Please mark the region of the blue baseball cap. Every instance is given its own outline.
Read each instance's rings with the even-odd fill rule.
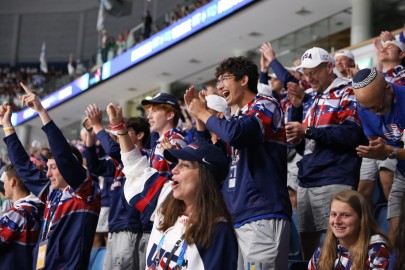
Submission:
[[[180,106],[176,97],[170,94],[166,93],[158,93],[151,99],[145,99],[141,101],[141,103],[143,106],[151,104],[166,104],[171,105],[180,111]]]
[[[215,178],[217,182],[221,184],[225,179],[229,172],[229,167],[230,163],[228,158],[222,150],[214,145],[204,141],[197,141],[192,143],[181,149],[168,149],[164,150],[164,158],[170,162],[177,163],[179,159],[189,161],[197,161],[209,167]]]

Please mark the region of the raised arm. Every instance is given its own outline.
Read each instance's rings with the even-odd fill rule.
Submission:
[[[96,135],[97,139],[101,142],[103,148],[107,155],[120,162],[121,162],[120,153],[120,148],[119,144],[110,137],[107,133],[102,125],[102,112],[96,104],[89,104],[85,111],[87,118],[90,122],[92,126],[93,131]]]
[[[49,180],[43,172],[36,167],[34,163],[32,163],[27,153],[15,132],[14,128],[11,123],[11,106],[9,106],[7,102],[0,106],[0,121],[3,126],[3,130],[5,134],[4,141],[7,147],[8,154],[11,161],[16,170],[26,186],[32,192],[38,197],[42,191],[49,182]]]
[[[46,135],[47,136],[51,151],[60,172],[64,179],[72,188],[77,189],[87,178],[87,173],[82,165],[81,156],[79,157],[74,155],[68,142],[60,130],[52,120],[45,108],[42,105],[39,99],[28,87],[21,83],[21,86],[25,89],[25,94],[19,97],[22,103],[37,111],[44,126],[42,128]]]

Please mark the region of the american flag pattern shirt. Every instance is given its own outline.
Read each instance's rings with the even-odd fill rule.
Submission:
[[[403,65],[399,65],[383,73],[384,76],[386,81],[394,84],[399,85],[405,86],[405,67],[401,66]]]
[[[373,235],[370,239],[368,250],[367,258],[365,264],[365,270],[383,270],[388,269],[389,262],[389,258],[390,254],[384,239],[379,235]],[[352,258],[350,252],[346,249],[338,244],[337,245],[337,254],[333,269],[336,270],[347,270],[351,269],[352,263]],[[321,251],[321,247],[318,247],[310,261],[308,266],[308,270],[316,270],[319,268],[317,267],[319,260]]]
[[[38,198],[31,194],[16,201],[10,209],[1,215],[0,220],[0,269],[30,269],[32,264],[32,251],[38,239],[41,228],[43,212],[45,205]]]
[[[353,122],[360,126],[361,126],[361,122],[357,112],[357,105],[354,93],[351,85],[351,81],[343,78],[336,78],[333,82],[323,93],[317,93],[315,92],[311,93],[311,97],[308,101],[304,103],[304,119],[303,123],[307,126],[322,127],[326,127],[338,125],[348,120]]]

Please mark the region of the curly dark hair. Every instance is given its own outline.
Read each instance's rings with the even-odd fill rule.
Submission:
[[[257,89],[257,85],[259,77],[258,68],[256,64],[255,64],[249,59],[240,55],[239,57],[231,57],[224,60],[221,63],[216,69],[216,74],[215,72],[216,79],[225,73],[229,73],[235,76],[236,80],[241,80],[244,76],[248,76],[248,89],[253,93],[257,94],[258,90]]]
[[[126,128],[129,129],[133,129],[137,135],[139,132],[143,132],[145,134],[144,135],[142,139],[142,146],[145,146],[147,143],[150,137],[150,125],[147,118],[142,117],[130,117],[132,118],[128,118],[126,122]]]

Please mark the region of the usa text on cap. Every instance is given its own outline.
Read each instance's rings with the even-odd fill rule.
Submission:
[[[325,62],[333,62],[333,60],[329,53],[325,50],[321,48],[317,47],[313,47],[305,52],[301,58],[301,63],[300,67],[303,68],[312,68],[316,67],[322,63]]]

